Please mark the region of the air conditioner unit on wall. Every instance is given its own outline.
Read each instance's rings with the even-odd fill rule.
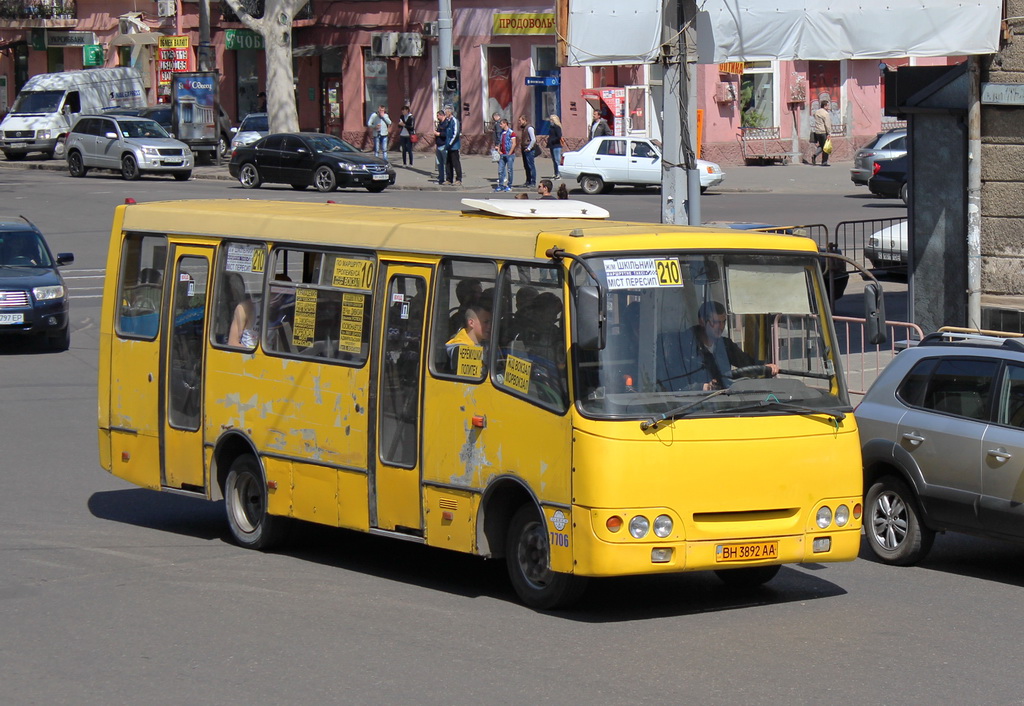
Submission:
[[[158,16],[163,17],[173,17],[176,13],[176,5],[175,0],[158,0],[157,3]]]
[[[396,51],[396,55],[400,57],[421,57],[423,54],[423,36],[417,33],[399,33]]]
[[[390,57],[396,54],[399,35],[397,32],[384,32],[380,33],[371,33],[371,55],[381,57]]]

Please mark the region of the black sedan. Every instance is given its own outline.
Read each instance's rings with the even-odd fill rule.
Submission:
[[[251,144],[234,148],[229,165],[230,174],[238,179],[244,188],[257,188],[264,183],[290,184],[294,189],[304,189],[311,185],[323,192],[329,192],[341,187],[363,187],[372,192],[380,192],[396,181],[396,174],[387,161],[362,152],[352,145],[334,136],[318,133],[279,133],[266,136]]]
[[[0,219],[0,336],[10,334],[36,336],[54,350],[66,350],[70,345],[69,304],[65,283],[57,267],[75,261],[72,253],[60,253],[54,258],[39,230],[32,223]]]
[[[868,183],[869,190],[876,195],[892,198],[900,198],[906,203],[908,199],[908,156],[904,155],[890,159],[881,159],[874,162],[873,174]]]

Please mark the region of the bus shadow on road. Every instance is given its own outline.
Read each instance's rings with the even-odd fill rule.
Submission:
[[[354,531],[295,521],[291,527],[287,543],[275,551],[277,555],[472,599],[489,598],[515,604],[520,603],[507,578],[504,559],[486,560],[479,557]],[[742,590],[725,586],[710,572],[590,580],[585,594],[574,608],[550,613],[561,618],[580,622],[605,623],[706,613],[828,598],[845,594],[846,590],[815,574],[827,567],[823,565],[809,565],[798,569],[786,567],[766,586]],[[232,545],[222,503],[141,489],[95,492],[88,501],[89,510],[96,518],[207,540],[219,540]]]

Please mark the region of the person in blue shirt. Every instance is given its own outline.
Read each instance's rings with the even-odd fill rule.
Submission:
[[[453,110],[452,105],[446,105],[444,110],[447,123],[446,134],[446,145],[447,155],[446,174],[448,185],[462,186],[462,171],[460,154],[461,144],[461,125]]]

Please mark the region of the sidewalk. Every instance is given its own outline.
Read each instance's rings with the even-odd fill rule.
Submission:
[[[823,191],[849,191],[852,187],[849,174],[852,163],[837,163],[827,168],[800,164],[757,166],[728,165],[723,167],[726,175],[724,183],[710,191],[721,193],[764,193],[792,191],[802,193],[819,193]],[[441,191],[491,193],[497,180],[497,164],[491,161],[489,155],[463,154],[461,159],[463,170],[462,186],[441,186],[436,181],[433,156],[429,153],[416,153],[413,166],[402,166],[399,152],[395,150],[388,154],[397,173],[396,183],[389,190]],[[60,159],[30,159],[13,163],[0,157],[0,168],[19,169],[38,169],[50,171],[67,171],[66,163]],[[225,161],[220,165],[200,165],[193,168],[193,179],[232,180]],[[535,186],[529,189],[521,186],[525,176],[521,159],[516,159],[513,192],[534,192]],[[550,157],[544,156],[536,160],[539,179],[552,178],[553,166]],[[564,180],[570,191],[577,190],[576,197],[581,193],[574,180]],[[556,190],[560,181],[552,180]]]

